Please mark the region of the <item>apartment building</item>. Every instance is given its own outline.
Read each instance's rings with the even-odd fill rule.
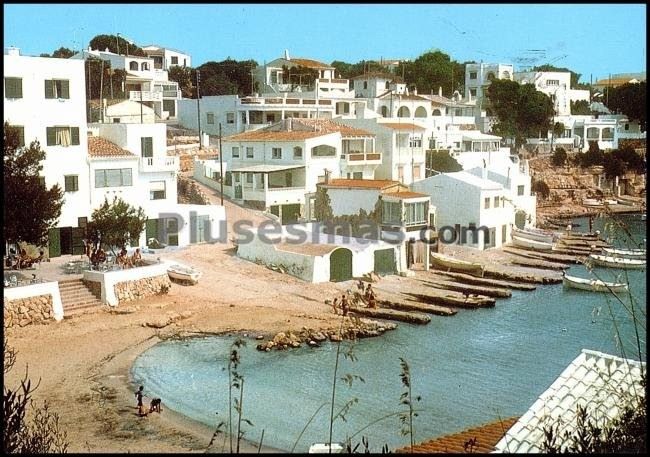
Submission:
[[[181,51],[152,44],[147,46],[142,47],[142,49],[147,56],[153,59],[153,69],[168,70],[173,66],[191,67],[191,56]]]

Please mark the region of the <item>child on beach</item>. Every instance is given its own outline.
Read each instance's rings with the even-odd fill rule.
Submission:
[[[140,386],[138,391],[134,394],[137,399],[138,412],[139,416],[143,417],[147,415],[143,405],[143,386]]]

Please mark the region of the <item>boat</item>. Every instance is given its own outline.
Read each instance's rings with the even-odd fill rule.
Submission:
[[[552,243],[523,238],[518,236],[512,236],[512,240],[514,245],[520,247],[536,250],[552,250]]]
[[[520,228],[512,227],[512,236],[519,236],[519,237],[548,243],[552,243],[555,237],[554,233],[545,230],[530,228],[518,229]]]
[[[190,267],[177,264],[169,266],[167,270],[168,274],[171,279],[175,279],[181,281],[188,282],[192,284],[196,284],[203,273]]]
[[[608,248],[606,247],[602,249],[605,253],[613,257],[618,257],[634,259],[644,259],[646,256],[646,249],[624,249]]]
[[[603,204],[602,203],[599,199],[593,198],[586,198],[584,199],[583,200],[583,205],[586,206],[600,206]]]
[[[608,256],[595,254],[590,254],[589,259],[596,265],[607,267],[615,268],[630,269],[640,269],[645,268],[646,264],[646,260],[629,259],[625,258]]]
[[[315,443],[310,446],[308,453],[310,454],[327,453],[343,453],[345,449],[343,443],[331,443],[331,445],[328,443]]]
[[[563,283],[566,287],[597,292],[624,292],[628,291],[628,285],[624,283],[619,283],[607,282],[595,279],[589,279],[566,275],[563,276]]]
[[[466,261],[454,258],[437,253],[431,253],[431,261],[433,265],[443,270],[449,270],[483,276],[484,266],[479,263]]]

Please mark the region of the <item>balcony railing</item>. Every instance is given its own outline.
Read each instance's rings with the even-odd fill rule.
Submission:
[[[140,171],[146,172],[171,171],[178,171],[178,157],[170,156],[166,156],[164,157],[145,157],[141,158],[140,163]]]
[[[320,100],[304,98],[279,98],[275,97],[271,98],[261,97],[248,97],[240,99],[239,103],[242,105],[272,105],[282,107],[286,106],[307,105],[312,106],[317,104],[324,106],[331,106],[332,104],[331,100],[320,99]]]
[[[366,165],[381,164],[382,160],[381,153],[375,152],[368,153],[358,152],[352,152],[342,155],[341,158],[343,160],[349,165]]]
[[[129,100],[136,101],[162,101],[163,93],[159,91],[129,91]]]

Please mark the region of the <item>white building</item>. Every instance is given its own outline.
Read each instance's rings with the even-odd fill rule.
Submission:
[[[512,64],[472,63],[465,65],[465,98],[477,100],[477,105],[481,106],[485,98],[485,92],[493,79],[498,79],[513,80],[514,69]]]
[[[150,57],[145,57],[116,54],[108,51],[93,50],[89,48],[74,55],[70,59],[80,59],[97,58],[110,62],[112,69],[126,70],[126,78],[122,85],[129,100],[141,102],[153,108],[155,112],[157,121],[177,118],[177,102],[182,98],[177,82],[168,80],[168,70],[156,68],[154,59]]]
[[[441,242],[461,244],[482,249],[498,247],[510,240],[512,226],[515,221],[515,209],[505,201],[511,194],[499,183],[488,179],[487,169],[486,168],[481,177],[465,171],[438,174],[421,181],[413,183],[410,187],[415,191],[429,195],[431,203],[436,209],[436,227]]]
[[[571,72],[548,72],[539,71],[535,72],[516,72],[513,79],[521,84],[533,84],[537,90],[549,96],[553,102],[556,115],[563,116],[571,114],[571,102],[582,100],[590,103],[590,95],[589,90],[577,90],[571,88]]]
[[[149,45],[142,48],[142,49],[147,56],[153,59],[154,69],[168,70],[173,66],[191,67],[191,56],[183,52],[171,48],[167,48],[156,45]]]
[[[380,96],[391,90],[394,94],[404,94],[406,90],[406,85],[401,77],[389,73],[371,72],[351,78],[353,82],[354,91],[357,97],[370,98],[375,98]]]
[[[104,99],[102,105],[103,112],[99,119],[106,123],[152,123],[156,122],[156,115],[154,109],[141,103],[128,100],[110,100]]]

